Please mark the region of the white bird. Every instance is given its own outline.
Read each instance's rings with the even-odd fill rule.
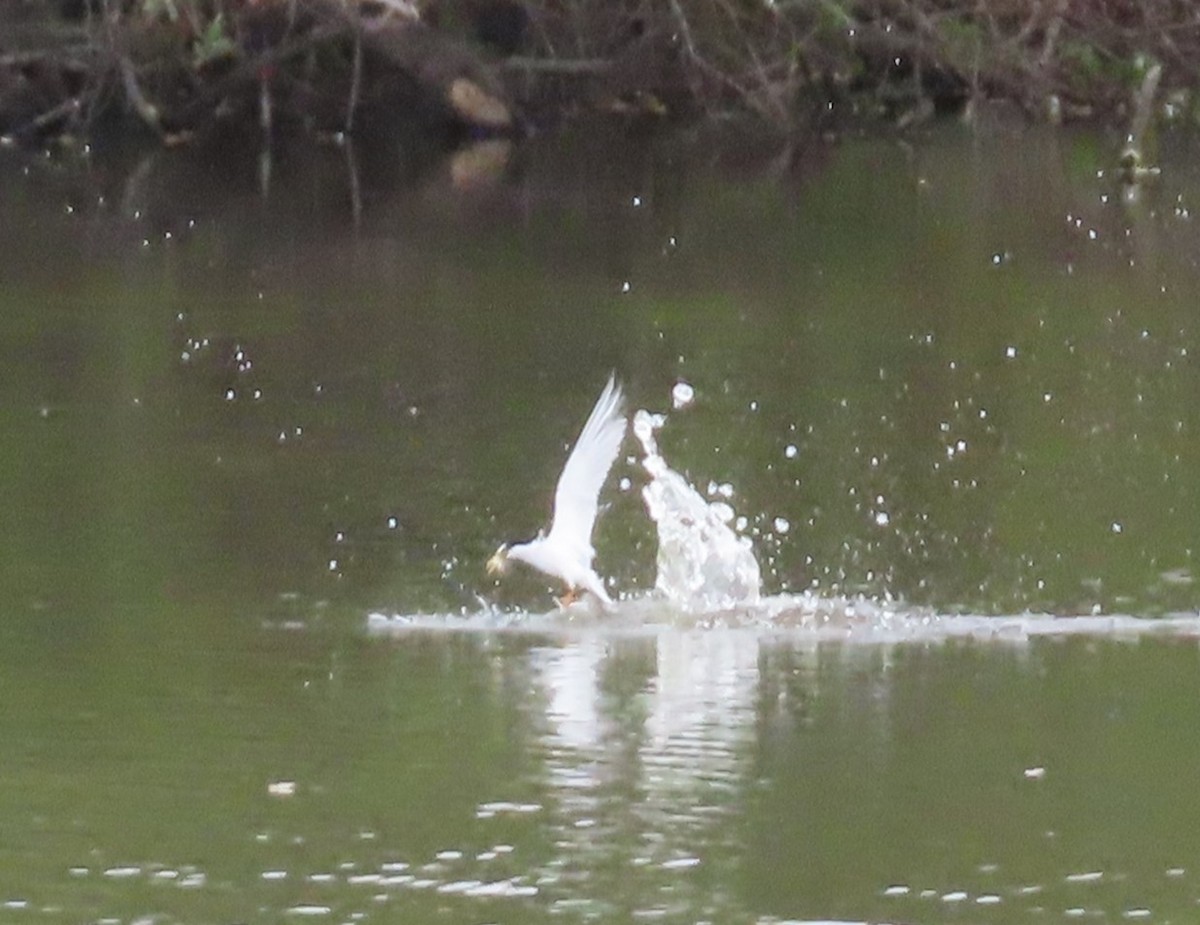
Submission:
[[[521,561],[565,583],[568,595],[559,604],[571,603],[581,590],[590,592],[606,606],[612,603],[602,581],[593,568],[595,553],[591,538],[598,511],[598,496],[620,448],[627,426],[622,406],[623,394],[614,376],[610,377],[587,420],[559,478],[555,492],[553,517],[549,532],[540,532],[532,541],[512,545],[502,544],[487,563],[488,574],[504,574],[511,560]]]

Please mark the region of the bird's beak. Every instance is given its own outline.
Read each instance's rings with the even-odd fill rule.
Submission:
[[[502,545],[489,559],[486,564],[486,569],[488,574],[493,576],[502,574],[506,570],[507,562],[507,545]]]

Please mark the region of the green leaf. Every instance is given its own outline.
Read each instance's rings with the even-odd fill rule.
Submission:
[[[223,12],[218,12],[216,16],[209,22],[202,35],[198,38],[194,47],[194,62],[197,67],[201,66],[219,58],[234,55],[236,47],[232,39],[226,34],[224,16]]]

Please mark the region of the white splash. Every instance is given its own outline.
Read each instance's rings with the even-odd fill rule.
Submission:
[[[685,381],[679,380],[674,385],[671,392],[673,410],[680,410],[688,406],[693,402],[695,393],[693,387]]]
[[[666,422],[665,416],[640,410],[635,414],[633,430],[645,453],[643,466],[652,479],[642,490],[647,509],[655,524],[658,538],[656,589],[673,604],[688,612],[712,612],[754,605],[759,602],[761,582],[760,570],[749,539],[738,535],[729,525],[734,511],[727,502],[708,503],[681,475],[670,468],[658,451],[655,434]]]

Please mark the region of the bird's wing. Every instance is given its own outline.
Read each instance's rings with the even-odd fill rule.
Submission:
[[[598,494],[617,455],[626,430],[626,421],[622,408],[623,394],[614,377],[612,375],[591,412],[559,478],[555,495],[553,520],[547,539],[584,554],[589,565],[592,557],[591,535],[597,515]]]

